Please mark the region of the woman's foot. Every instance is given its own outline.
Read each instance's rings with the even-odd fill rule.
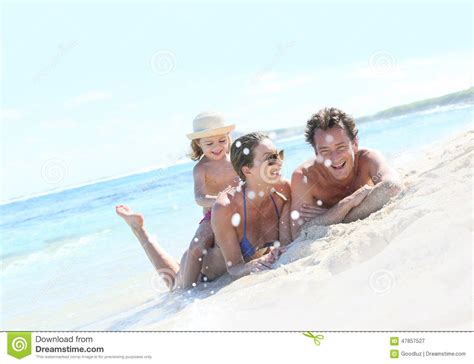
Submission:
[[[133,211],[130,207],[123,205],[117,205],[116,208],[116,213],[125,220],[126,223],[133,229],[142,228],[144,223],[144,218],[142,214],[133,212]]]

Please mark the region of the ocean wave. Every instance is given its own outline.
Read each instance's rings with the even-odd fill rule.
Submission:
[[[473,107],[473,105],[471,104],[465,103],[467,104],[457,104],[441,106],[437,106],[431,109],[423,110],[425,111],[420,111],[415,114],[419,115],[427,115],[435,113],[448,112],[453,111],[460,110]]]
[[[54,243],[50,243],[47,248],[41,250],[19,255],[9,256],[2,259],[2,266],[0,276],[2,278],[9,275],[18,273],[20,271],[29,266],[43,264],[48,264],[60,259],[66,259],[74,255],[79,250],[106,237],[110,235],[112,231],[109,228],[101,231],[74,239],[57,239]]]
[[[0,201],[0,207],[15,203],[37,198],[56,194],[93,185],[103,183],[109,182],[120,179],[140,175],[162,169],[167,169],[171,167],[188,163],[192,163],[184,156],[179,159],[168,163],[164,163],[139,169],[132,172],[127,172],[122,174],[100,178],[95,180],[84,182],[69,186],[52,189],[47,191],[20,196]]]
[[[370,125],[371,123],[388,124],[392,122],[392,121],[404,119],[411,118],[418,116],[423,116],[441,113],[443,113],[472,108],[474,107],[472,104],[454,104],[452,105],[438,106],[424,110],[405,113],[404,114],[390,117],[383,117],[375,119],[367,123],[363,123],[360,125]]]

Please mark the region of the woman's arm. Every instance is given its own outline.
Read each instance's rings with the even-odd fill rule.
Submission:
[[[290,244],[293,240],[292,236],[291,213],[291,190],[290,183],[286,182],[282,189],[281,194],[286,200],[284,200],[284,204],[282,210],[280,214],[279,225],[279,240],[282,246]],[[273,198],[283,198],[277,195],[277,196]]]

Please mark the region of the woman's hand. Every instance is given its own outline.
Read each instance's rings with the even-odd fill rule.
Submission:
[[[261,257],[253,260],[247,263],[247,267],[248,266],[251,273],[254,273],[266,270],[272,269],[272,264],[278,260],[278,258],[288,249],[285,247],[271,247],[269,252]]]

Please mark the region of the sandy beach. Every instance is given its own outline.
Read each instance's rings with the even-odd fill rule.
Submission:
[[[473,188],[472,179],[474,131],[470,130],[446,142],[440,143],[408,161],[400,160],[397,167],[405,185],[403,193],[367,219],[348,224],[309,228],[291,246],[271,271],[229,282],[229,277],[222,278],[205,289],[201,286],[193,295],[192,302],[185,298],[187,293],[173,293],[164,301],[151,301],[137,309],[101,323],[100,329],[116,328],[119,322],[128,323],[120,328],[130,330],[424,330],[472,330],[472,266]],[[163,321],[163,305],[176,312]]]

